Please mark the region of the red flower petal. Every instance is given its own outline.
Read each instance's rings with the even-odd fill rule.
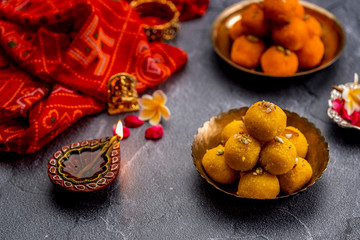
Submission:
[[[124,122],[126,127],[134,128],[139,127],[142,125],[143,125],[144,121],[141,120],[137,117],[139,116],[133,115],[128,115],[128,116],[124,118]]]
[[[355,111],[350,115],[349,116],[345,108],[343,110],[343,114],[341,116],[347,120],[353,125],[355,125],[359,124],[360,118],[360,113]]]
[[[128,128],[124,126],[123,127],[123,139],[125,139],[129,137],[130,133],[130,132],[129,128]]]
[[[129,138],[127,137],[130,135],[130,131],[127,127],[123,126],[123,139]],[[116,133],[116,128],[117,124],[114,124],[113,127],[113,134],[115,137]]]
[[[163,127],[160,125],[156,125],[158,126],[153,126],[148,128],[145,132],[145,138],[149,139],[154,140],[162,138],[163,134]]]
[[[339,113],[340,113],[340,110],[341,112],[344,105],[343,101],[339,99],[336,99],[332,102],[333,106],[332,104],[332,109]]]
[[[349,122],[353,125],[360,126],[360,113],[355,111],[349,116],[344,106],[344,101],[340,99],[335,99],[333,102],[332,110],[333,108],[341,117]]]

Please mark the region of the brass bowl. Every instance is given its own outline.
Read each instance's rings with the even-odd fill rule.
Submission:
[[[247,8],[250,4],[262,2],[262,0],[245,0],[232,5],[227,8],[220,13],[213,23],[211,33],[211,38],[213,46],[217,54],[227,63],[240,70],[248,73],[266,77],[277,77],[284,78],[300,76],[310,74],[326,68],[335,62],[340,56],[345,45],[346,39],[345,32],[340,22],[333,14],[315,4],[304,1],[299,1],[304,7],[306,13],[315,17],[320,23],[323,29],[322,41],[324,42],[325,50],[324,56],[321,62],[317,67],[307,70],[303,70],[299,69],[297,73],[289,76],[281,76],[266,74],[261,71],[247,68],[238,65],[231,60],[230,56],[232,41],[229,36],[229,30],[241,17],[242,11]]]
[[[197,170],[206,181],[217,189],[229,195],[240,198],[236,193],[237,191],[237,186],[238,182],[228,185],[219,184],[210,178],[205,171],[202,165],[202,159],[207,150],[215,147],[220,144],[220,133],[225,126],[233,120],[241,120],[249,107],[243,107],[239,109],[233,109],[227,112],[224,112],[212,118],[208,121],[204,123],[202,127],[198,129],[198,133],[194,137],[191,152],[194,164]],[[315,127],[313,123],[309,122],[306,118],[300,116],[296,113],[284,110],[287,116],[287,125],[296,127],[304,134],[309,144],[308,152],[306,158],[313,170],[313,175],[310,181],[301,189],[290,195],[294,195],[305,190],[310,186],[314,184],[316,180],[320,178],[322,174],[326,169],[329,161],[329,153],[328,144],[318,128]],[[276,198],[277,199],[290,196],[281,192]]]

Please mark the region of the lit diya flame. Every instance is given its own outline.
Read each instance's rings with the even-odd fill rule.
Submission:
[[[108,148],[115,142],[113,141],[117,140],[119,141],[123,139],[123,125],[121,120],[119,120],[116,126],[115,135],[116,133],[116,135],[112,137],[108,143],[102,148],[104,149]]]
[[[349,115],[350,115],[355,111],[360,111],[360,89],[358,85],[359,78],[357,73],[355,73],[354,76],[354,84],[352,88],[348,87],[350,88],[345,87],[342,92],[342,98],[343,98],[345,102],[344,106],[348,114]]]
[[[119,140],[121,140],[123,137],[123,125],[121,120],[119,120],[117,124],[115,132]]]
[[[107,152],[111,149],[117,148],[115,149],[120,149],[120,141],[122,140],[123,136],[123,126],[121,120],[119,120],[117,124],[115,132],[117,134],[111,138],[101,149],[102,152]],[[100,152],[98,156],[96,156],[96,159],[102,157]],[[94,160],[96,161],[98,160]]]

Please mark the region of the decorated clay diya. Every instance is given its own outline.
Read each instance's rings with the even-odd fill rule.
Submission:
[[[91,192],[103,189],[109,186],[116,178],[119,171],[121,155],[120,154],[120,141],[122,138],[122,124],[120,120],[117,125],[116,132],[117,135],[112,137],[113,138],[106,137],[99,139],[89,140],[81,142],[77,142],[63,147],[53,154],[48,163],[47,167],[48,175],[53,183],[60,186],[69,191],[82,192]]]
[[[329,107],[327,113],[330,118],[342,128],[351,128],[355,129],[360,130],[360,86],[358,83],[358,74],[354,74],[354,83],[347,83],[339,85],[333,87],[330,98],[328,102]]]

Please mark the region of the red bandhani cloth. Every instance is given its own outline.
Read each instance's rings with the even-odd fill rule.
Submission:
[[[209,5],[209,0],[172,0],[172,1],[176,6],[178,10],[180,13],[180,21],[184,21],[198,17],[203,16],[206,11]]]
[[[143,30],[137,13],[133,11],[126,1],[100,0],[3,0],[0,6],[0,150],[21,153],[30,153],[35,152],[83,116],[97,113],[104,110],[107,97],[106,85],[109,78],[114,74],[121,72],[126,72],[135,75],[138,80],[137,90],[141,92],[148,87],[154,86],[164,81],[175,71],[184,65],[188,59],[185,52],[175,47],[162,43],[149,43]]]

